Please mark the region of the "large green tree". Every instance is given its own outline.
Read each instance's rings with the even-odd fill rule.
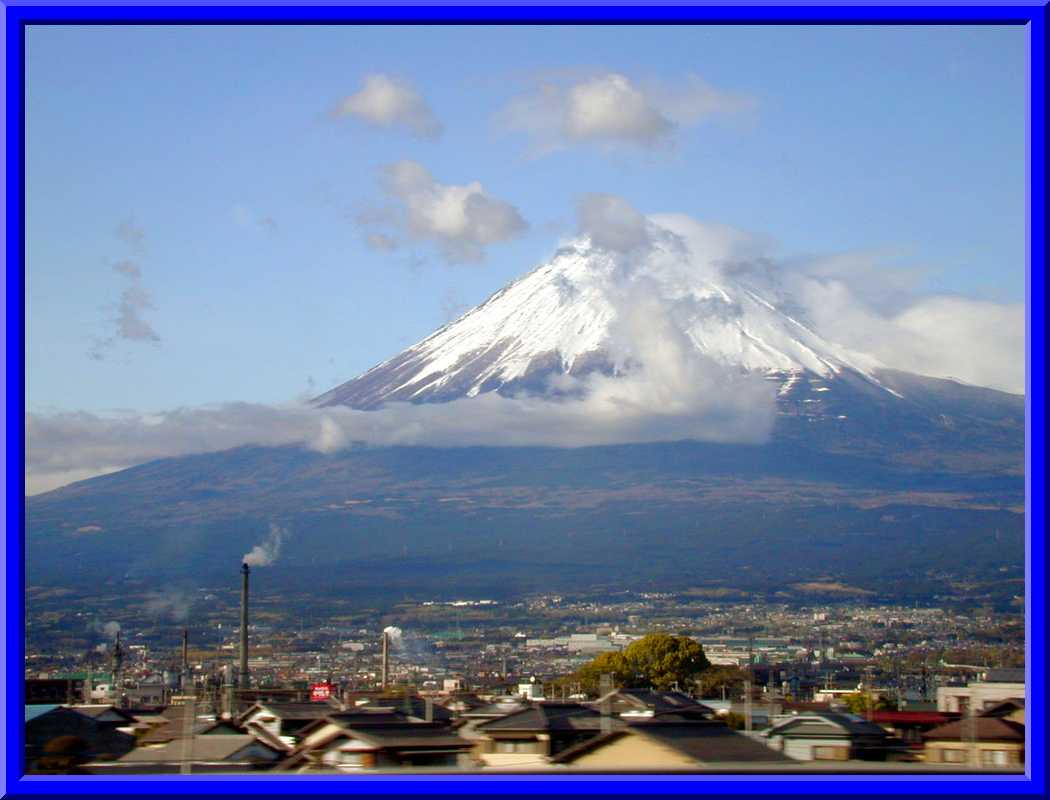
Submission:
[[[689,637],[657,633],[648,635],[628,646],[623,654],[629,670],[639,683],[649,685],[658,690],[669,690],[675,688],[688,691],[697,678],[710,664],[700,644]]]
[[[669,690],[676,687],[685,691],[691,688],[699,675],[710,666],[701,645],[689,637],[659,633],[648,635],[632,643],[621,653],[610,652],[601,654],[580,669],[576,675],[583,689],[591,693],[597,692],[602,673],[611,675],[614,686],[636,688],[649,687],[659,690]]]
[[[610,674],[613,686],[620,687],[628,685],[631,677],[631,673],[623,653],[619,652],[606,652],[598,655],[590,662],[581,667],[576,673],[576,677],[581,689],[589,694],[597,694],[600,688],[601,674]]]

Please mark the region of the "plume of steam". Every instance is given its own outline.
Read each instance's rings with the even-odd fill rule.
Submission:
[[[119,622],[115,621],[111,621],[104,624],[101,629],[104,636],[109,639],[115,639],[121,630],[121,626]]]
[[[274,523],[270,523],[270,529],[267,538],[255,546],[243,556],[242,561],[249,566],[255,567],[268,566],[274,563],[279,558],[282,542],[287,533],[286,529]]]
[[[149,614],[156,617],[168,616],[173,622],[182,622],[188,618],[193,601],[186,593],[174,589],[161,592],[151,592],[145,599],[145,611]]]
[[[404,645],[402,634],[402,630],[398,627],[394,626],[387,626],[383,631],[387,637],[389,645],[393,650],[402,650]]]

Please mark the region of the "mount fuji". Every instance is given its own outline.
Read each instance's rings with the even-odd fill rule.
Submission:
[[[338,592],[348,596],[493,593],[587,587],[716,587],[790,597],[794,586],[846,586],[892,598],[929,598],[965,575],[977,594],[1008,604],[1024,579],[1024,396],[902,371],[824,337],[778,281],[730,232],[664,220],[611,242],[585,234],[559,248],[554,257],[427,338],[312,401],[317,413],[449,408],[469,420],[495,402],[528,402],[527,410],[590,402],[612,417],[633,413],[664,419],[657,436],[638,425],[628,437],[580,447],[522,446],[352,446],[323,453],[300,446],[252,447],[154,461],[27,499],[27,569],[30,585],[75,585],[103,570],[135,585],[223,576],[274,522],[290,533],[271,580],[288,591]],[[694,430],[667,424],[692,415],[703,422]]]
[[[319,406],[344,405],[370,409],[392,401],[431,402],[474,396],[494,390],[503,394],[545,390],[553,376],[581,376],[596,371],[615,376],[630,371],[637,342],[623,340],[623,320],[638,305],[661,314],[694,353],[724,367],[757,374],[779,383],[779,395],[784,396],[806,376],[829,380],[848,372],[898,397],[897,392],[881,383],[874,373],[882,367],[876,360],[831,343],[745,281],[709,269],[698,269],[679,237],[654,239],[641,259],[597,248],[586,236],[561,248],[552,260],[492,295],[485,302],[405,351],[315,399]]]

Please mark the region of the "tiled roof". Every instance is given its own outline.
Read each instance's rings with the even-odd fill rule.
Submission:
[[[479,724],[477,729],[486,731],[499,730],[537,730],[542,731],[580,729],[597,729],[601,723],[601,715],[593,709],[578,703],[539,703],[525,709],[494,719]]]
[[[1025,726],[1017,722],[997,717],[974,717],[969,719],[961,719],[930,730],[923,735],[924,740],[967,740],[971,738],[981,741],[1025,741]]]
[[[632,726],[633,730],[669,746],[701,763],[720,762],[791,762],[789,758],[760,742],[732,730],[720,723],[689,723],[681,724],[651,723]]]
[[[551,759],[552,763],[570,763],[584,753],[598,749],[605,744],[625,736],[640,735],[671,748],[693,760],[698,764],[711,763],[767,762],[790,763],[791,759],[759,742],[733,731],[723,724],[714,722],[689,721],[681,724],[657,723],[638,723],[599,735],[564,751]]]
[[[196,736],[189,740],[181,740],[173,741],[158,748],[136,748],[118,760],[123,763],[143,763],[180,762],[188,758],[194,761],[225,761],[247,746],[254,744],[262,744],[256,737],[249,735],[212,735],[210,736]]]
[[[768,730],[766,735],[784,733],[789,734],[793,732],[804,733],[806,727],[823,727],[837,729],[852,736],[886,736],[886,732],[878,725],[863,718],[852,714],[835,712],[811,712],[799,714],[777,722]]]

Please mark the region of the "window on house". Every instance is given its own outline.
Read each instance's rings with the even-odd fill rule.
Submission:
[[[988,766],[1006,766],[1010,764],[1009,751],[1003,750],[985,750],[981,752],[981,760],[983,765]]]
[[[495,753],[531,753],[535,752],[536,744],[533,740],[502,740],[496,742]]]
[[[967,755],[966,751],[958,749],[941,749],[941,761],[945,763],[965,763],[967,760]]]
[[[848,760],[849,750],[848,746],[837,746],[814,746],[812,750],[813,760]]]

